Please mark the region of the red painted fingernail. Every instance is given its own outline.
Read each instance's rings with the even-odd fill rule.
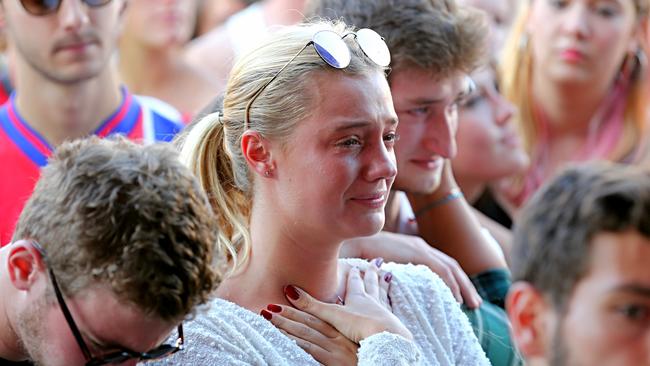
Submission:
[[[393,273],[389,272],[385,274],[384,279],[387,283],[390,283],[392,279],[392,274]]]
[[[274,313],[280,313],[282,310],[281,306],[274,304],[269,304],[268,306],[267,304],[267,309],[270,311]]]
[[[284,291],[285,295],[290,299],[295,301],[299,299],[300,297],[300,295],[296,288],[292,285],[287,285],[289,286],[285,286]]]
[[[267,320],[271,320],[272,316],[272,314],[266,310],[264,309],[259,313]]]

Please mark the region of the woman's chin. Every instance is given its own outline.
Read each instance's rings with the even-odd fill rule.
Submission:
[[[382,230],[385,222],[384,216],[382,211],[381,215],[372,215],[356,222],[354,224],[352,227],[353,233],[353,237],[359,237],[370,236],[375,234]]]

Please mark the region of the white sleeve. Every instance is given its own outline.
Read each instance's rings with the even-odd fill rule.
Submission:
[[[401,336],[387,332],[383,332],[371,336],[361,341],[357,354],[359,366],[404,366],[417,365],[421,364],[421,357],[419,351],[414,342],[408,340]]]
[[[213,299],[209,310],[198,314],[193,320],[184,323],[185,349],[171,356],[153,364],[154,366],[171,365],[210,366],[215,365],[261,365],[314,366],[318,364],[313,358],[296,345],[294,341],[284,335],[269,322],[260,316],[224,300]],[[150,362],[145,365],[150,366]]]
[[[484,366],[490,364],[473,331],[468,318],[462,311],[446,284],[426,266],[400,265],[391,265],[384,269],[393,271],[393,281],[391,285],[390,294],[393,306],[393,313],[398,316],[413,334],[423,359],[437,359],[440,364],[445,365],[468,366]]]

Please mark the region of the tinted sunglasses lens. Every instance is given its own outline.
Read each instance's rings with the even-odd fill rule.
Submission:
[[[145,360],[154,360],[166,357],[180,350],[180,348],[168,345],[163,345],[161,346],[148,352],[147,352],[146,356],[144,356],[140,359]]]
[[[102,6],[107,4],[112,0],[84,0],[84,2],[88,5],[92,7],[97,7]]]
[[[87,362],[85,366],[97,366],[113,364],[117,364],[125,362],[133,358],[134,357],[124,352],[117,352],[115,353],[106,355],[101,357],[102,358],[93,359]]]
[[[372,30],[367,28],[357,30],[356,35],[357,41],[360,47],[366,55],[368,57],[374,62],[379,65],[385,67],[389,66],[391,59],[389,50],[386,44],[379,34]]]
[[[330,31],[320,31],[313,36],[314,47],[323,60],[333,67],[340,69],[347,67],[350,62],[351,56],[348,48],[341,36],[334,32]]]
[[[21,0],[21,3],[24,9],[31,14],[36,15],[44,15],[49,14],[55,12],[58,8],[61,0]]]

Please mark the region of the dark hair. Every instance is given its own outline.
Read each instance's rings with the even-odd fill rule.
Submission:
[[[590,163],[581,166],[568,169],[538,191],[528,203],[515,227],[512,260],[513,279],[529,282],[544,294],[549,296],[553,304],[560,309],[564,309],[568,299],[577,282],[588,272],[590,263],[590,248],[593,237],[602,232],[619,232],[633,230],[650,239],[650,171],[638,167],[619,165],[611,163]]]
[[[206,302],[219,281],[213,266],[213,253],[216,241],[215,221],[207,199],[190,170],[182,165],[175,151],[168,145],[141,146],[122,138],[107,140],[92,138],[63,144],[54,153],[21,214],[13,239],[35,239],[45,249],[47,264],[55,272],[64,293],[72,296],[95,284],[107,285],[121,300],[132,304],[146,313],[167,320],[179,320],[192,312],[196,305]]]
[[[478,11],[469,7],[457,5],[454,0],[367,0],[359,1],[337,0],[308,0],[306,7],[306,18],[319,17],[333,19],[340,19],[358,28],[371,28],[383,36],[391,52],[392,61],[391,65],[392,69],[415,67],[430,71],[436,75],[446,75],[458,71],[469,73],[482,62],[486,51],[486,39],[488,28],[484,16]]]

